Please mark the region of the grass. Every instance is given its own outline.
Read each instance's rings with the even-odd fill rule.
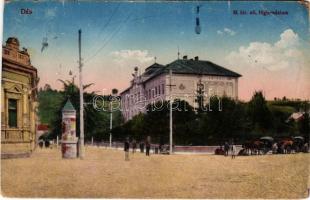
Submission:
[[[309,185],[309,154],[275,155],[239,157],[233,160],[229,157],[210,155],[152,155],[148,157],[140,153],[130,154],[130,161],[124,161],[124,155],[123,151],[110,150],[94,147],[87,147],[85,160],[76,159],[70,160],[62,159],[60,149],[37,149],[30,158],[1,160],[1,190],[3,196],[8,197],[64,197],[121,198],[306,198]]]

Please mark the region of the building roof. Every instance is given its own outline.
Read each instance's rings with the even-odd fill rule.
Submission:
[[[220,66],[209,61],[199,60],[176,60],[171,63],[167,65],[166,64],[165,70],[169,70],[172,69],[173,73],[180,74],[188,74],[207,75],[221,76],[236,77],[241,77],[241,75],[237,73]]]
[[[75,110],[70,100],[68,99],[65,105],[62,110],[63,111],[75,111]]]
[[[146,68],[145,72],[142,75],[143,79],[143,83],[145,83],[150,80],[162,74],[169,73],[170,68],[171,69],[173,74],[182,74],[203,75],[220,76],[233,77],[237,77],[235,78],[241,77],[241,75],[209,61],[202,60],[198,60],[198,56],[194,59],[179,59],[172,62],[166,65],[163,65],[156,63]],[[130,86],[120,94],[124,93],[129,90],[132,86]]]
[[[193,59],[188,60],[184,60],[178,59],[164,66],[156,63],[147,68],[143,75],[148,77],[143,81],[145,82],[161,74],[165,73],[169,73],[170,68],[174,74],[183,74],[204,75],[222,76],[235,77],[241,77],[241,75],[237,73],[220,66],[209,61],[199,60],[191,60]],[[157,65],[154,68],[153,65]],[[149,72],[151,71],[152,73]]]
[[[145,69],[144,75],[149,75],[159,70],[164,68],[166,66],[156,63],[153,64]]]
[[[37,126],[37,130],[40,131],[48,131],[49,130],[49,126],[46,124],[40,124]]]
[[[298,121],[304,118],[304,116],[305,112],[295,112],[291,114],[289,118],[290,119],[294,119],[292,120]]]

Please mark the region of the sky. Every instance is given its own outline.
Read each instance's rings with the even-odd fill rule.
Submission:
[[[28,48],[33,66],[38,69],[40,80],[40,86],[48,84],[57,89],[61,89],[62,84],[58,79],[67,80],[73,78],[69,74],[70,69],[78,78],[78,30],[82,29],[82,50],[84,83],[95,83],[91,90],[99,92],[106,90],[108,94],[112,88],[116,88],[120,91],[128,87],[134,67],[138,66],[141,73],[147,67],[155,62],[162,64],[167,64],[177,59],[178,48],[181,56],[186,55],[190,58],[197,56],[202,60],[208,60],[229,69],[237,72],[243,76],[239,80],[239,99],[249,100],[253,94],[255,90],[263,90],[267,99],[287,97],[292,98],[310,99],[310,77],[309,38],[309,22],[307,8],[297,2],[279,2],[265,1],[248,2],[222,1],[200,2],[196,1],[188,2],[137,2],[55,1],[15,1],[5,3],[3,21],[3,44],[9,36],[18,38],[22,47]],[[201,28],[201,34],[195,33],[196,7],[200,6],[199,16]],[[258,11],[276,11],[287,12],[287,15],[260,15]],[[41,52],[43,38],[47,38],[48,46]],[[31,10],[31,14],[21,14],[21,9]],[[246,11],[246,15],[241,15],[239,11]],[[253,10],[257,14],[249,14]],[[232,12],[237,11],[237,16]]]

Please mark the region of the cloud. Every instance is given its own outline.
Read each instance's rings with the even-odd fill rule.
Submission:
[[[281,39],[277,42],[275,44],[276,47],[281,48],[286,48],[295,47],[299,46],[299,39],[298,34],[293,32],[293,30],[289,29],[288,29],[284,31],[280,36]]]
[[[56,16],[57,8],[56,7],[54,8],[49,8],[45,10],[45,17],[48,18],[54,18]]]
[[[218,30],[217,29],[217,34],[220,35],[224,34],[223,33],[222,31]]]
[[[100,91],[107,88],[107,91],[111,91],[112,88],[117,88],[120,92],[124,89],[128,87],[133,77],[131,75],[134,71],[134,67],[139,67],[139,73],[143,73],[145,68],[149,66],[154,63],[154,57],[150,54],[148,50],[130,49],[124,49],[111,52],[105,57],[103,63],[103,58],[98,57],[91,62],[87,67],[89,73],[85,72],[85,82],[92,82],[97,79],[96,84],[92,89]],[[98,70],[98,66],[102,66],[102,70]]]
[[[224,32],[225,32],[230,35],[232,36],[236,34],[236,32],[228,28],[224,28]]]
[[[280,40],[272,44],[265,42],[252,42],[247,46],[241,46],[238,51],[233,51],[226,57],[226,61],[238,64],[239,66],[254,67],[259,67],[267,69],[273,71],[284,69],[293,66],[300,65],[303,57],[302,51],[298,48],[299,44],[299,36],[290,29],[283,32],[280,36]]]
[[[225,58],[225,65],[234,70],[242,74],[239,84],[240,93],[244,98],[249,99],[255,90],[263,90],[266,94],[267,98],[271,99],[274,97],[282,97],[284,96],[294,98],[310,98],[310,84],[309,80],[310,74],[309,64],[310,59],[306,55],[306,51],[301,48],[299,36],[292,29],[287,29],[280,34],[278,40],[272,43],[266,42],[259,42],[255,41],[243,46],[241,46],[237,49],[229,53]]]
[[[223,30],[217,30],[217,34],[220,35],[224,35],[222,34],[233,36],[237,33],[236,32],[228,28],[224,28]]]
[[[136,63],[136,65],[144,65],[154,60],[154,57],[150,56],[147,50],[122,50],[118,51],[115,51],[111,53],[114,58],[114,60],[118,62],[118,63],[127,64],[131,64]]]

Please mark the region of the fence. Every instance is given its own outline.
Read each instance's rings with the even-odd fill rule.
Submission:
[[[174,150],[175,153],[186,153],[213,154],[217,148],[220,148],[220,146],[180,146],[176,145],[173,150]],[[92,146],[94,146],[106,148],[110,148],[110,143],[108,142],[91,142],[87,141],[86,143],[85,141],[85,145]],[[111,147],[113,149],[123,150],[124,146],[124,143],[122,142],[112,142]],[[155,149],[159,148],[159,144],[151,144],[151,153],[155,153]],[[241,145],[236,145],[237,147],[237,149],[241,149]],[[139,151],[139,143],[137,143],[137,151]],[[169,146],[165,145],[163,146],[167,147]]]
[[[174,145],[173,151],[176,153],[182,153],[201,154],[214,154],[216,149],[221,147],[219,146],[182,146],[176,145],[175,147]],[[124,143],[122,142],[112,142],[110,148],[110,143],[105,141],[100,141],[102,142],[96,141],[85,141],[85,145],[88,146],[94,146],[109,149],[107,148],[112,149],[123,150],[124,148]],[[151,153],[156,153],[159,148],[159,144],[151,144]],[[238,151],[239,150],[243,147],[240,145],[236,145]],[[163,145],[164,149],[169,149],[169,146],[167,145]],[[138,142],[137,145],[137,151],[140,151],[139,144]],[[56,140],[55,139],[54,144],[56,144]],[[59,143],[60,145],[61,141],[59,141]]]

